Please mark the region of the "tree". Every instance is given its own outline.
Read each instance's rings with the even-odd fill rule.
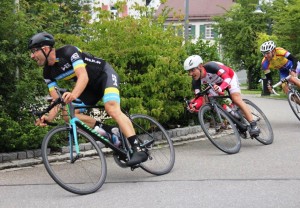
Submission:
[[[183,68],[183,62],[189,54],[183,44],[183,37],[175,35],[173,26],[164,27],[165,14],[153,19],[153,8],[141,7],[137,6],[137,10],[141,10],[141,16],[138,20],[131,17],[112,19],[109,11],[100,11],[100,22],[89,23],[90,18],[86,11],[90,8],[84,7],[84,11],[75,9],[76,12],[71,12],[73,7],[72,1],[62,1],[26,0],[20,1],[19,12],[13,13],[15,6],[11,0],[2,0],[0,4],[0,11],[3,20],[0,24],[0,63],[1,67],[0,78],[0,152],[7,151],[38,148],[43,137],[48,129],[35,127],[28,111],[29,106],[40,101],[39,97],[47,95],[47,89],[42,77],[42,72],[30,58],[27,48],[28,39],[34,34],[41,31],[46,31],[54,35],[57,48],[66,44],[71,44],[106,60],[111,64],[121,77],[121,106],[132,113],[145,113],[153,116],[167,127],[171,124],[184,124],[182,117],[184,112],[183,97],[191,95],[190,80]],[[189,52],[195,52],[209,47],[205,42],[189,45]],[[122,8],[122,1],[114,6]],[[208,53],[204,57],[209,58],[215,56]]]
[[[65,1],[61,4],[57,1],[20,1],[19,5],[14,4],[14,1],[8,0],[2,0],[0,3],[0,12],[2,20],[0,24],[0,67],[1,65],[0,79],[0,151],[19,150],[25,147],[30,148],[36,148],[40,146],[40,140],[48,129],[38,129],[34,127],[32,118],[28,112],[28,106],[36,102],[37,97],[46,95],[47,91],[42,79],[41,72],[34,62],[30,61],[30,55],[27,49],[28,38],[37,32],[45,30],[49,32],[62,33],[73,33],[78,34],[81,29],[80,26],[81,19],[78,10],[78,1]]]
[[[183,113],[182,102],[183,98],[189,91],[189,83],[186,75],[182,69],[182,60],[186,55],[185,50],[182,46],[183,37],[174,35],[174,31],[171,27],[164,30],[163,25],[146,17],[142,17],[138,20],[131,17],[120,18],[115,21],[111,21],[102,17],[100,22],[96,22],[90,25],[83,31],[86,35],[87,42],[83,49],[103,58],[111,64],[119,74],[122,82],[121,86],[122,106],[130,111],[130,113],[145,113],[155,117],[163,123],[172,120],[178,120]]]
[[[300,0],[291,0],[287,1],[283,0],[275,0],[272,5],[265,5],[264,9],[269,13],[272,20],[272,24],[273,32],[277,37],[277,45],[285,48],[289,50],[293,54],[300,58],[300,38],[298,34],[300,33],[299,23],[300,17]],[[277,14],[284,14],[283,16]]]
[[[254,14],[253,12],[255,9],[256,4],[253,4],[253,1],[247,0],[243,0],[236,4],[226,13],[222,16],[216,17],[215,20],[218,23],[216,27],[221,35],[220,40],[220,44],[224,53],[224,56],[228,61],[235,68],[239,68],[240,64],[243,63],[243,65],[247,71],[247,76],[249,85],[248,86],[249,89],[253,89],[257,88],[257,83],[261,76],[260,63],[261,58],[257,52],[258,51],[257,44],[258,33],[264,31],[266,27],[265,24],[265,17]]]

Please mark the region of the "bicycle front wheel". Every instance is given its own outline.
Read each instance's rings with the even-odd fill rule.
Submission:
[[[173,143],[168,134],[161,124],[153,118],[149,116],[140,114],[136,114],[131,116],[132,122],[137,135],[141,145],[145,144],[149,144],[144,147],[149,156],[148,155],[148,160],[140,164],[140,167],[147,172],[156,175],[162,175],[170,172],[174,166],[175,158],[175,152],[174,148]]]
[[[295,93],[291,91],[289,91],[288,96],[288,101],[290,106],[296,117],[300,120],[300,93],[296,91],[295,92]]]
[[[92,137],[80,129],[77,129],[78,145],[81,154],[76,154],[74,142],[71,129],[69,126],[58,126],[48,132],[48,134],[44,137],[42,145],[42,154],[43,162],[47,171],[54,181],[63,188],[68,191],[77,194],[89,194],[98,190],[103,184],[106,178],[107,171],[105,158],[97,143]]]
[[[218,110],[219,114],[215,111],[213,107],[208,104],[202,106],[198,114],[198,118],[203,131],[208,138],[212,143],[214,145],[219,149],[224,152],[229,154],[233,154],[238,153],[241,147],[241,140],[235,125],[229,117],[220,109]]]
[[[255,139],[263,144],[267,145],[272,143],[274,138],[273,130],[269,121],[265,115],[259,107],[249,100],[245,99],[243,99],[244,101],[247,105],[250,110],[253,117],[253,120],[256,121],[257,125],[260,130],[260,132],[259,136],[255,137]]]

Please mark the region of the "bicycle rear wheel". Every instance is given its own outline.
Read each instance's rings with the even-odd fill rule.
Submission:
[[[257,125],[260,130],[260,132],[259,136],[255,137],[255,139],[263,144],[267,145],[272,143],[274,138],[273,130],[269,121],[265,115],[259,107],[254,104],[254,103],[247,99],[243,99],[245,103],[246,103],[252,114],[254,122],[255,120],[257,124]]]
[[[74,142],[70,126],[58,126],[48,132],[46,136],[44,137],[42,145],[42,156],[44,165],[47,171],[54,181],[63,188],[68,191],[77,194],[89,194],[98,190],[103,184],[105,182],[107,171],[105,158],[97,143],[92,137],[80,129],[77,129],[78,145],[80,149],[80,154],[76,161],[71,162],[71,157],[76,157],[76,153],[74,144],[70,145],[69,140],[70,136],[72,142]]]
[[[132,122],[137,135],[141,145],[149,143],[143,148],[148,154],[148,160],[140,164],[140,167],[147,172],[156,175],[162,175],[170,172],[174,166],[175,158],[175,151],[173,145],[173,143],[165,129],[162,126],[162,125],[153,118],[149,116],[140,114],[136,114],[131,116]]]
[[[235,125],[229,117],[220,109],[219,110],[220,117],[216,112],[213,107],[207,104],[202,106],[198,114],[198,118],[201,126],[205,134],[212,143],[214,145],[219,149],[224,152],[229,154],[233,154],[238,153],[241,147],[241,140]]]
[[[300,93],[296,91],[295,92],[295,93],[291,91],[289,91],[288,96],[288,101],[291,108],[295,115],[298,119],[299,121],[300,119]]]

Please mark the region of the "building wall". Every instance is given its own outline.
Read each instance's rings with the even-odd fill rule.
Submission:
[[[213,25],[215,24],[212,20],[213,16],[221,15],[232,6],[235,2],[235,0],[189,0],[188,19],[190,39],[195,42],[197,39],[201,38],[205,40],[213,41],[214,38],[218,37],[218,34],[213,29]],[[171,0],[164,4],[160,5],[156,13],[157,16],[161,13],[163,9],[167,7],[173,9],[169,14],[167,19],[165,23],[166,25],[171,24],[181,24],[182,28],[184,28],[185,24],[184,20],[178,20],[178,15],[180,14],[185,17],[186,9],[185,0]]]
[[[91,8],[98,7],[102,8],[103,10],[107,10],[112,12],[115,16],[122,17],[130,15],[131,16],[138,16],[138,14],[133,8],[133,7],[135,4],[142,5],[146,5],[146,0],[127,0],[127,3],[122,13],[121,13],[114,9],[114,4],[119,0],[82,0],[83,5],[84,4],[88,4]],[[158,9],[158,8],[160,4],[160,0],[151,0],[150,4],[148,6],[153,8]],[[96,19],[97,14],[96,12],[92,12],[93,21],[97,21],[97,17]]]

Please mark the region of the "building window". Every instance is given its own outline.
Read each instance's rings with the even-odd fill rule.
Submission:
[[[206,25],[205,28],[205,39],[213,39],[214,37],[213,29],[212,25]]]
[[[215,39],[213,38],[217,37],[217,33],[215,32],[212,24],[209,24],[205,25],[200,25],[200,38],[203,39]]]
[[[189,33],[188,31],[189,37],[191,37],[193,40],[195,37],[195,25],[190,25],[189,24],[188,29]]]
[[[111,15],[111,19],[116,19],[118,16],[118,12],[116,8],[112,6],[110,9]]]

